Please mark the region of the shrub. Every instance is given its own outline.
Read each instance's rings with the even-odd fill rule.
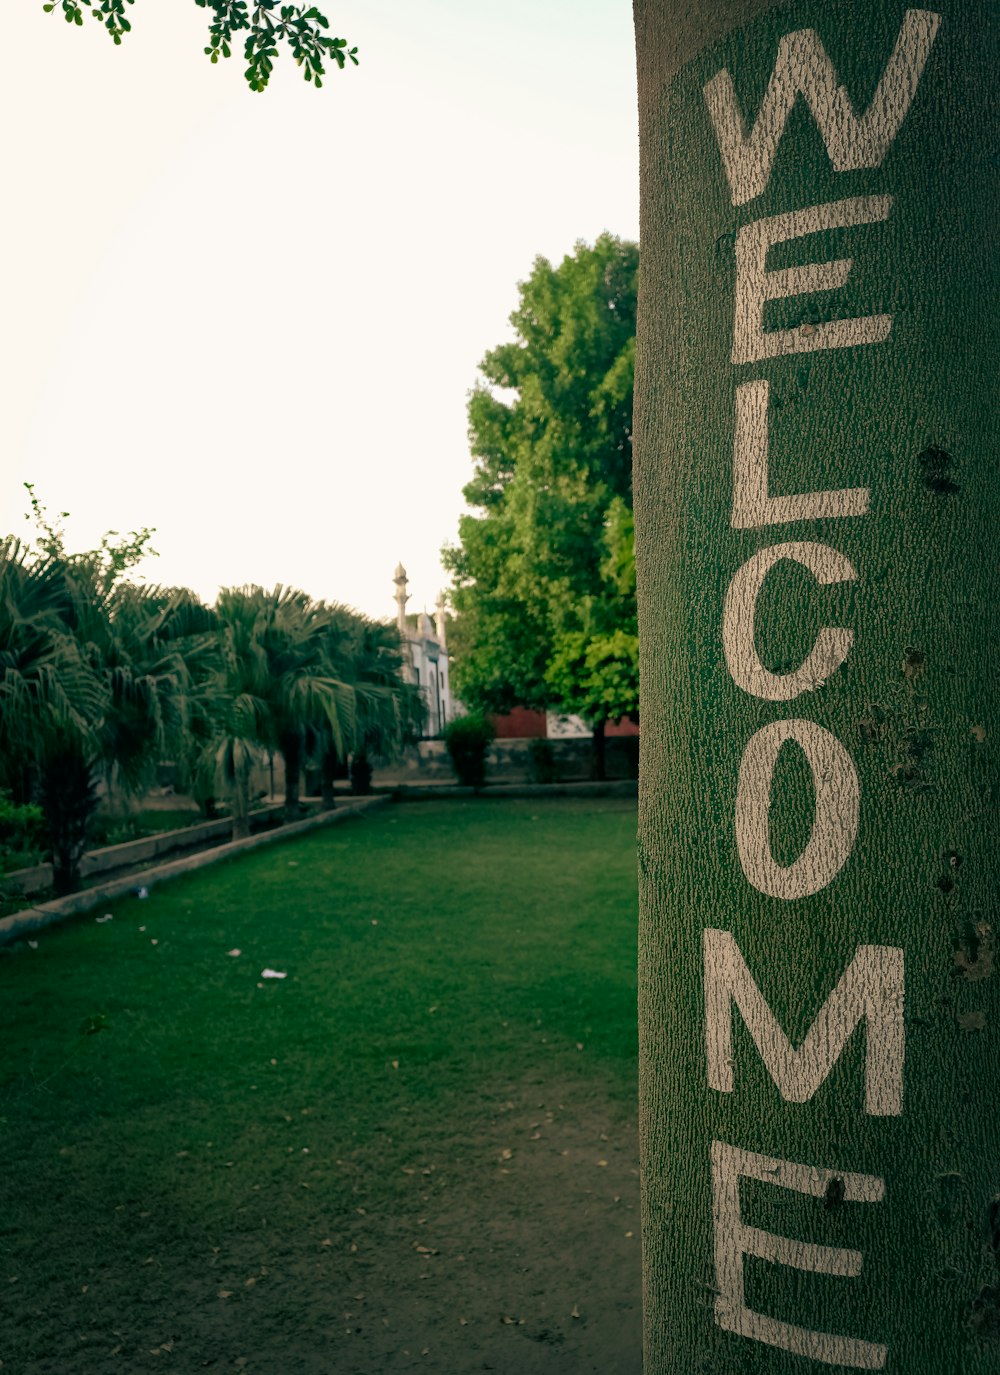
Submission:
[[[19,805],[13,802],[7,792],[0,790],[0,873],[10,872],[16,869],[30,867],[42,862],[46,848],[44,818],[40,807],[32,805]]]
[[[540,784],[552,783],[556,781],[556,772],[555,752],[552,742],[546,738],[534,738],[529,741],[528,748],[533,781]]]
[[[457,718],[448,724],[443,734],[455,773],[463,786],[481,787],[485,781],[487,751],[494,738],[494,729],[490,722],[480,716],[470,715]]]
[[[126,816],[106,814],[99,814],[93,819],[88,832],[88,843],[91,848],[99,849],[133,841],[144,837],[148,833],[143,827],[138,816]]]

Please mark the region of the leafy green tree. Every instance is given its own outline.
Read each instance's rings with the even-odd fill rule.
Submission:
[[[605,234],[592,247],[580,242],[558,267],[539,257],[510,319],[517,338],[489,352],[481,365],[483,380],[469,398],[470,441],[477,471],[464,491],[468,503],[482,512],[461,518],[458,546],[444,553],[455,579],[454,683],[457,694],[473,708],[501,713],[517,703],[583,714],[602,732],[605,721],[634,710],[634,573],[630,586],[622,584],[621,567],[631,509],[631,432],[638,246]],[[601,691],[595,689],[596,664],[605,664]]]
[[[33,483],[23,482],[23,486],[28,494],[29,508],[23,518],[35,526],[34,548],[45,556],[79,568],[86,568],[102,593],[110,592],[115,583],[145,558],[158,556],[151,543],[156,528],[144,527],[122,536],[117,530],[106,531],[96,549],[71,555],[66,546],[66,534],[62,522],[71,513],[63,511],[53,518],[38,496]]]
[[[196,5],[211,12],[209,43],[204,50],[213,64],[231,56],[235,36],[244,33],[243,50],[247,67],[244,74],[251,90],[261,92],[267,87],[281,43],[285,43],[308,83],[320,87],[329,61],[342,71],[348,62],[357,65],[357,48],[348,48],[346,39],[328,36],[329,22],[317,7],[283,3],[277,0],[215,0],[194,0]],[[46,0],[42,8],[47,12],[61,11],[67,23],[82,25],[85,11],[100,23],[118,46],[132,27],[125,8],[134,5],[134,0]]]
[[[581,629],[563,629],[555,635],[544,678],[555,699],[592,724],[593,731],[596,778],[605,777],[605,738],[607,722],[626,716],[638,721],[639,703],[639,650],[637,624],[634,525],[631,509],[618,497],[609,505],[604,532],[605,558],[601,566],[606,596],[582,600],[579,609]]]

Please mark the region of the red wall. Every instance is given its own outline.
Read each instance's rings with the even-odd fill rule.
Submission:
[[[497,738],[503,739],[520,738],[545,738],[547,734],[546,713],[522,707],[515,707],[511,712],[500,716],[495,715],[490,717]],[[639,725],[627,717],[623,717],[617,722],[608,722],[606,729],[606,737],[637,736],[640,732]]]
[[[546,713],[516,706],[511,712],[501,716],[490,716],[497,738],[544,738],[546,734]]]
[[[606,729],[606,737],[638,736],[640,732],[639,724],[626,716],[621,718],[618,722],[608,722]]]

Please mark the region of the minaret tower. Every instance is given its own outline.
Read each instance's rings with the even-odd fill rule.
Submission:
[[[406,632],[405,610],[406,604],[409,599],[406,591],[408,580],[405,568],[400,562],[396,568],[393,581],[396,587],[395,599],[397,603],[397,625],[402,635]]]

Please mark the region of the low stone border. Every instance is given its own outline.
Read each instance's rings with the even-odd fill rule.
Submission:
[[[533,798],[575,796],[636,798],[639,792],[636,780],[613,780],[602,782],[577,782],[545,784],[488,784],[479,790],[454,784],[396,785],[366,796],[339,802],[334,810],[297,822],[283,825],[242,840],[232,841],[160,864],[12,914],[0,920],[0,945],[7,944],[34,930],[89,911],[141,887],[147,888],[240,854],[305,833],[389,802],[414,802],[452,798]]]
[[[162,856],[197,847],[216,837],[225,837],[232,829],[232,817],[209,821],[195,821],[191,826],[158,832],[145,837],[89,851],[82,857],[80,868],[81,877],[86,879],[100,873],[133,866],[146,860],[153,861]],[[53,865],[46,862],[33,867],[12,871],[0,880],[0,889],[7,893],[19,892],[25,896],[51,888],[53,881]],[[251,830],[266,826],[282,813],[283,805],[277,804],[250,812]]]
[[[394,785],[386,789],[395,801],[421,801],[444,798],[531,798],[573,796],[614,797],[635,798],[639,795],[637,780],[609,780],[602,782],[593,781],[544,784],[487,784],[479,789],[452,784]]]
[[[0,920],[0,945],[6,944],[30,932],[76,915],[82,914],[141,887],[148,888],[229,858],[280,841],[292,838],[355,815],[362,811],[388,803],[391,799],[383,794],[341,802],[334,810],[297,822],[290,823],[245,839],[225,843],[208,850],[176,859],[12,914]]]

